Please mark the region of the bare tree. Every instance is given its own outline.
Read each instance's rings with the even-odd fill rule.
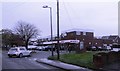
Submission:
[[[18,24],[15,29],[17,34],[19,34],[23,39],[25,43],[25,46],[28,50],[28,44],[31,38],[32,38],[38,35],[38,29],[33,25],[26,22],[20,21],[18,21]]]

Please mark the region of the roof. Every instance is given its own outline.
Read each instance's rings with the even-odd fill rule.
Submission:
[[[68,29],[70,30],[66,30],[61,33],[70,32],[76,31],[81,32],[93,32],[93,30],[91,29]]]
[[[58,41],[61,43],[79,43],[81,41],[77,40],[60,40],[62,41]],[[52,41],[48,42],[43,42],[43,44],[53,44],[57,43],[57,41]]]
[[[108,39],[110,37],[108,36],[103,36],[102,39]]]
[[[36,48],[37,46],[32,45],[28,45],[28,48]]]
[[[114,40],[119,38],[119,36],[117,35],[112,35],[108,36],[103,36],[102,39],[107,39]]]
[[[111,40],[116,39],[120,36],[115,35],[117,36],[109,36],[109,39],[113,39]]]

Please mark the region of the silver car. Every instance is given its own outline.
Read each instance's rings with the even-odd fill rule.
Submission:
[[[31,56],[31,51],[28,50],[24,47],[13,47],[15,48],[11,48],[8,52],[8,56],[10,57],[15,56],[22,58],[20,57],[27,56]]]

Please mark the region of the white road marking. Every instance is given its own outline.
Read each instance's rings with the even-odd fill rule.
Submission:
[[[32,59],[35,61],[38,59],[36,58]]]
[[[33,59],[28,59],[31,61]]]
[[[27,58],[29,57],[24,57]]]

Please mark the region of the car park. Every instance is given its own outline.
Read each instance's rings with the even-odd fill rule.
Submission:
[[[31,56],[31,51],[26,49],[25,47],[12,47],[14,48],[10,48],[10,50],[8,52],[8,56],[11,57],[13,56],[20,57],[20,58],[24,56]]]

